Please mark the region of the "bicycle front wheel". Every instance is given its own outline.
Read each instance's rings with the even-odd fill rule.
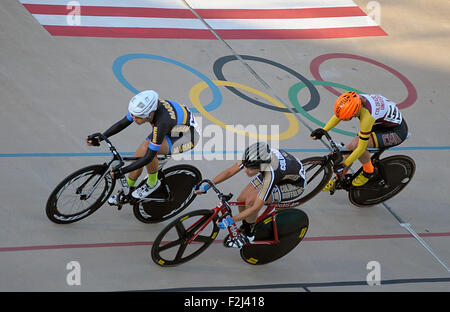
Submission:
[[[321,191],[330,180],[332,176],[333,172],[331,163],[327,161],[325,157],[311,157],[304,159],[301,161],[304,167],[306,175],[306,182],[307,184],[302,195],[298,201],[300,205],[311,199]]]
[[[87,217],[96,211],[107,199],[111,194],[115,185],[115,180],[108,174],[104,175],[108,167],[104,165],[93,165],[81,169],[71,174],[58,184],[49,197],[46,206],[46,213],[48,218],[53,222],[60,224],[66,224],[75,222]]]
[[[190,260],[202,253],[215,239],[220,230],[216,224],[217,217],[212,210],[197,210],[178,217],[167,226],[163,230],[157,237],[153,244],[151,251],[152,260],[157,264],[161,266],[175,266],[181,264]]]
[[[408,156],[400,155],[394,155],[380,160],[378,167],[384,172],[384,180],[381,176],[380,172],[363,186],[359,187],[352,187],[349,192],[349,199],[355,206],[363,207],[375,205],[383,202],[398,194],[400,191],[404,189],[414,176],[416,166],[414,160]],[[360,170],[355,175],[359,174]]]

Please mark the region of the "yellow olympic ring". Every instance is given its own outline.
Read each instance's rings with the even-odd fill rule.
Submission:
[[[199,97],[201,93],[208,86],[205,82],[201,82],[192,87],[189,95],[192,103],[199,112],[210,121],[220,126],[226,130],[232,131],[236,133],[250,137],[268,141],[273,140],[285,140],[294,136],[298,132],[299,128],[298,120],[290,113],[284,113],[289,121],[289,129],[278,135],[260,135],[240,130],[224,123],[214,117],[204,109],[200,102]],[[247,86],[237,83],[226,81],[216,80],[212,82],[218,86],[228,86],[241,89],[257,95],[267,100],[276,106],[282,108],[287,108],[277,100],[262,92]]]

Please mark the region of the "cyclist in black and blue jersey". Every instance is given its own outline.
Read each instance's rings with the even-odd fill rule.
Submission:
[[[146,90],[136,95],[130,100],[128,108],[128,114],[105,131],[103,134],[107,137],[114,135],[126,128],[134,122],[139,125],[149,123],[153,127],[151,133],[139,146],[133,156],[141,158],[125,167],[112,170],[111,175],[116,176],[128,173],[127,181],[133,189],[131,196],[138,199],[147,197],[159,187],[161,183],[158,179],[158,159],[155,154],[165,155],[181,153],[192,149],[197,142],[199,137],[195,120],[193,114],[184,106],[172,101],[160,99],[158,93],[152,90]],[[141,188],[134,189],[134,185],[143,171],[143,167],[146,167],[148,174],[147,180]],[[98,146],[101,138],[90,135],[85,139],[88,145]],[[111,205],[118,205],[119,194],[115,194],[107,201]]]

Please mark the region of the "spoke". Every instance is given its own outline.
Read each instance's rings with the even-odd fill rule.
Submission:
[[[180,247],[177,252],[175,259],[175,261],[180,261],[182,258],[182,256],[184,252],[185,251],[188,244],[184,243],[183,242],[180,246]]]
[[[210,236],[198,235],[194,240],[195,242],[199,242],[208,243],[211,241],[211,237]]]
[[[308,172],[316,167],[319,163],[316,163],[306,169],[306,172]]]
[[[321,170],[322,172],[322,168],[319,168],[319,170],[315,172],[311,178],[307,181],[307,184],[311,182],[313,180],[314,180],[317,175],[320,174]],[[314,167],[318,166],[316,165],[318,164],[314,165]]]
[[[161,245],[159,246],[159,250],[160,252],[177,246],[182,244],[182,240],[180,239],[174,241],[166,243],[167,244]]]
[[[206,217],[202,217],[202,218],[197,221],[197,222],[187,229],[188,236],[190,237],[195,234],[195,232],[203,226],[207,220]]]
[[[186,231],[184,226],[181,222],[177,222],[179,223],[176,223],[175,227],[178,234],[179,238],[183,238],[185,235]]]

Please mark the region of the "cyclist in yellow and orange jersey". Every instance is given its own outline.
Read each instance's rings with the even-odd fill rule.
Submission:
[[[346,172],[355,160],[359,159],[362,164],[363,169],[359,175],[352,181],[352,185],[357,187],[365,184],[374,175],[374,168],[370,158],[370,154],[367,148],[374,148],[391,147],[401,144],[406,138],[408,134],[408,127],[401,113],[395,103],[380,95],[370,94],[362,94],[358,95],[355,91],[349,91],[339,96],[334,106],[334,114],[323,128],[316,129],[311,134],[312,139],[321,139],[323,130],[328,131],[335,127],[342,120],[348,121],[355,117],[359,118],[360,122],[360,130],[358,135],[345,147],[353,152],[345,157],[340,169]],[[335,177],[325,186],[324,191],[328,191],[334,187]]]

